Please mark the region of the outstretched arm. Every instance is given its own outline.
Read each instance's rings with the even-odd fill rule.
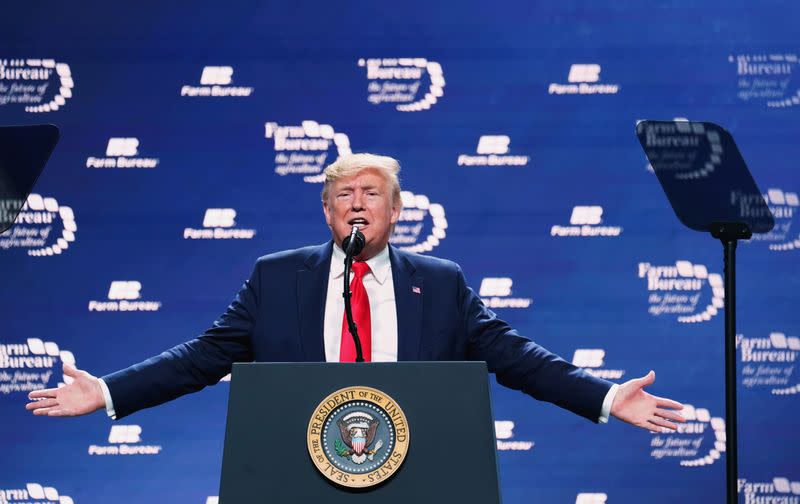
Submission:
[[[455,277],[459,294],[460,312],[462,319],[462,330],[470,340],[470,359],[486,361],[490,372],[495,373],[498,383],[513,389],[520,390],[539,400],[550,402],[595,422],[600,421],[604,402],[613,386],[611,382],[595,377],[527,338],[520,335],[483,304],[474,291],[468,287],[461,269],[457,268]]]
[[[519,335],[483,305],[473,291],[467,287],[460,267],[457,271],[457,279],[466,333],[470,335],[472,342],[471,349],[473,358],[487,361],[491,373],[495,372],[498,380],[501,384],[523,391],[538,399],[551,402],[593,421],[605,421],[606,400],[611,401],[610,414],[623,421],[654,432],[677,429],[675,422],[685,422],[684,418],[675,411],[684,408],[681,404],[672,400],[652,395],[642,390],[654,382],[656,374],[652,371],[644,377],[631,380],[619,385],[615,392],[612,383],[592,376],[533,342]]]
[[[102,377],[110,397],[110,405],[117,420],[140,409],[154,406],[214,384],[231,371],[232,362],[252,361],[251,333],[258,309],[258,263],[250,278],[243,286],[224,314],[200,337],[174,347],[141,363]],[[75,416],[87,414],[106,407],[105,396],[99,379],[70,365],[64,365],[64,374],[74,379],[71,383],[58,388],[37,390],[28,395],[32,402],[25,407],[36,415],[49,416]]]

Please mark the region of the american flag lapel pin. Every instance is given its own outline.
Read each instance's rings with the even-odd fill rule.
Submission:
[[[421,288],[417,286],[412,286],[412,292],[416,294],[421,294]]]

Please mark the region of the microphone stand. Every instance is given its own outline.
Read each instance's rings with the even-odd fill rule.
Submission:
[[[354,341],[356,353],[356,357],[355,362],[364,362],[362,348],[359,336],[358,337],[357,326],[353,319],[351,303],[350,276],[354,254],[353,253],[356,246],[356,234],[358,230],[357,226],[354,226],[345,249],[343,284],[343,293],[345,314],[349,331]]]

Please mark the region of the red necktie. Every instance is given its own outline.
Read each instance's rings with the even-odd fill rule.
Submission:
[[[369,267],[365,262],[355,261],[352,266],[354,276],[350,284],[352,313],[362,348],[363,357],[365,362],[371,362],[371,323],[369,299],[363,284],[363,276],[370,271]],[[356,356],[355,344],[348,328],[346,314],[344,314],[343,319],[340,352],[340,362],[355,362]]]

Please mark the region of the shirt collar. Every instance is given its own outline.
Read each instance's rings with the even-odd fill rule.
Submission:
[[[383,285],[389,274],[391,267],[388,244],[384,249],[366,262],[369,267],[372,274],[379,284]],[[338,244],[334,243],[330,268],[331,278],[340,278],[344,272],[344,264],[345,253]]]

